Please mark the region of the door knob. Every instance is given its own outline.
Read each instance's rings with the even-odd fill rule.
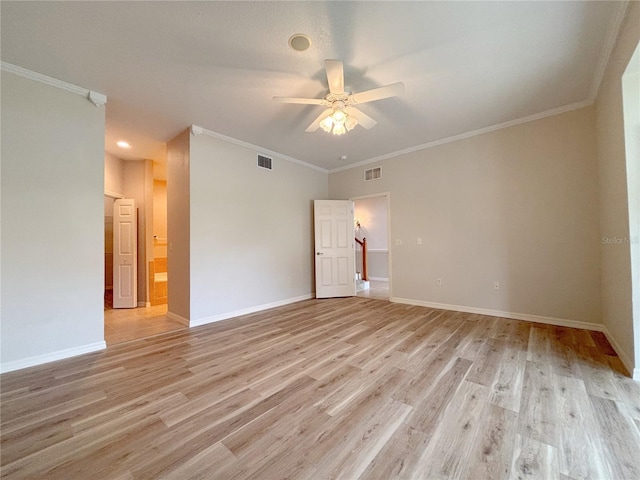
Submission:
[[[315,254],[319,256],[322,255],[324,254],[321,252],[318,252]]]

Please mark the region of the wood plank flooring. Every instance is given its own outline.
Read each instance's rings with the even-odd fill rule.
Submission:
[[[463,313],[430,309],[359,298],[311,300],[214,324],[110,347],[105,351],[1,375],[1,476],[7,479],[395,479],[640,479],[640,385],[632,380],[601,333]]]

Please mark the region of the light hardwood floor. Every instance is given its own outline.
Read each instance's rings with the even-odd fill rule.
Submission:
[[[227,321],[110,347],[105,351],[1,375],[1,470],[3,478],[92,479],[282,479],[500,478],[524,479],[640,479],[640,385],[629,378],[603,334],[492,317],[414,307],[359,297],[343,299],[311,300]]]

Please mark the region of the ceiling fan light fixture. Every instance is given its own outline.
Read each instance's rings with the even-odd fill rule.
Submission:
[[[330,92],[322,98],[273,97],[275,102],[308,105],[317,105],[326,107],[325,111],[318,116],[305,130],[305,132],[313,132],[320,128],[327,132],[331,132],[337,135],[341,135],[359,125],[368,130],[377,125],[376,121],[353,105],[371,102],[400,95],[404,92],[404,84],[399,82],[357,93],[346,92],[344,88],[344,67],[342,62],[338,60],[326,59],[324,63]]]
[[[336,109],[338,110],[335,110],[332,116],[333,120],[340,123],[344,122],[346,118],[346,114],[340,109]]]
[[[335,123],[333,127],[332,133],[335,135],[342,135],[346,133],[346,129],[344,124],[342,123]]]
[[[346,113],[340,108],[336,108],[331,114],[326,117],[319,123],[319,127],[323,129],[326,133],[331,133],[335,135],[342,135],[349,131],[350,131],[358,125],[358,120],[353,116]]]
[[[324,131],[328,133],[332,130],[333,124],[333,120],[331,116],[329,116],[320,122],[320,126]]]

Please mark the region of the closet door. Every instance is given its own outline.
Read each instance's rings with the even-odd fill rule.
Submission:
[[[119,199],[114,202],[113,257],[113,266],[114,270],[113,281],[113,308],[135,308],[137,304],[137,220],[135,200],[131,199]]]

